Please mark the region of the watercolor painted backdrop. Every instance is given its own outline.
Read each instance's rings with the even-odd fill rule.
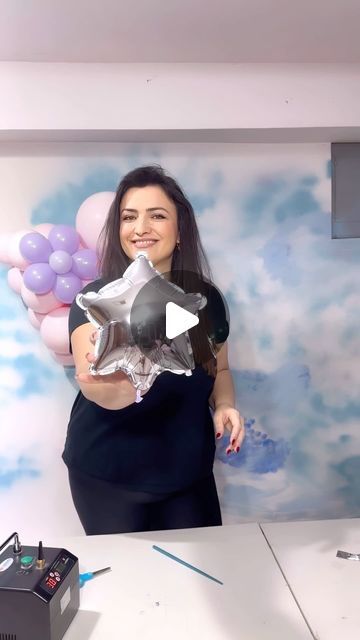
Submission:
[[[360,515],[360,431],[359,367],[360,267],[359,240],[332,240],[330,218],[330,148],[327,144],[304,145],[176,144],[147,145],[95,144],[24,145],[3,147],[0,159],[0,233],[12,232],[44,222],[74,224],[77,211],[84,199],[98,191],[114,191],[121,176],[136,165],[157,162],[178,179],[194,205],[202,239],[217,283],[228,301],[231,317],[230,360],[237,392],[237,405],[246,419],[247,438],[240,454],[229,459],[225,454],[226,442],[219,443],[215,469],[225,524],[248,521],[351,517]],[[61,455],[70,410],[76,391],[72,370],[56,364],[43,344],[37,331],[30,325],[23,302],[7,285],[7,269],[4,265],[0,267],[0,539],[15,529],[32,536],[58,533],[79,534],[83,532],[71,502],[66,471]]]

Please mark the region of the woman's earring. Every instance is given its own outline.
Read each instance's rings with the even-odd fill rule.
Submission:
[[[180,241],[177,241],[176,244],[178,250],[180,250]]]

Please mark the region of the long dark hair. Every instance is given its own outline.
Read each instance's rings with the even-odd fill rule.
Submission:
[[[119,236],[120,218],[120,203],[127,190],[134,187],[138,188],[154,185],[161,187],[168,197],[176,205],[178,226],[180,238],[180,247],[175,247],[172,258],[170,280],[179,286],[187,293],[200,291],[206,295],[207,285],[212,284],[213,280],[210,266],[201,242],[193,208],[190,202],[181,188],[174,178],[167,174],[161,166],[156,164],[133,169],[123,177],[117,189],[115,197],[110,209],[103,229],[100,236],[99,247],[101,276],[108,280],[114,280],[121,277],[132,261],[122,249]],[[202,364],[207,373],[215,377],[216,373],[216,343],[208,337],[210,330],[210,321],[205,307],[199,313],[199,324],[188,331],[192,346],[195,363]]]

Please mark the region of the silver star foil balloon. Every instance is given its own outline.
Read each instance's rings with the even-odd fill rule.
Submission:
[[[207,298],[200,293],[185,293],[181,288],[167,280],[161,273],[156,270],[148,259],[146,252],[139,252],[122,277],[104,286],[97,292],[89,292],[77,295],[76,302],[85,312],[86,317],[98,330],[98,336],[95,346],[95,360],[89,367],[90,374],[105,375],[121,370],[127,374],[137,391],[137,402],[141,399],[140,392],[149,389],[158,375],[164,371],[170,371],[176,374],[191,375],[195,365],[190,339],[187,331],[170,340],[166,336],[166,304],[171,301],[194,315],[207,304]]]

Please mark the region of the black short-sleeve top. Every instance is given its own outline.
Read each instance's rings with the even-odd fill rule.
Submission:
[[[140,403],[135,403],[118,410],[106,409],[89,400],[79,391],[72,407],[62,458],[67,466],[96,477],[116,483],[129,490],[165,493],[183,489],[211,473],[215,454],[215,438],[212,417],[209,405],[209,398],[215,381],[201,365],[197,365],[190,376],[181,375],[166,371],[157,376],[153,384]],[[228,318],[223,300],[216,288],[211,286],[211,295],[207,300],[212,303],[209,310],[212,315],[215,342],[222,343],[227,339],[229,331]],[[69,336],[79,326],[88,322],[84,312],[74,300],[69,315]],[[86,286],[83,291],[97,291],[109,281],[101,279]]]

